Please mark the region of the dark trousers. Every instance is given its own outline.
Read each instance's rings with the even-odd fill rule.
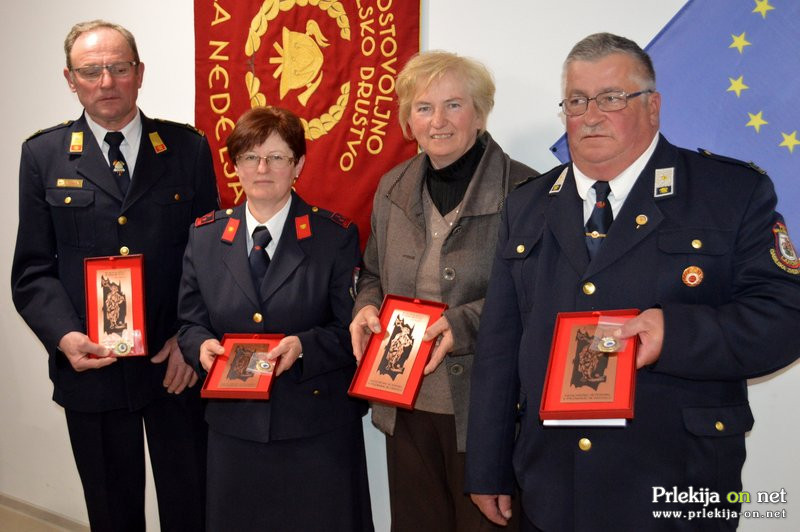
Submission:
[[[198,385],[177,396],[164,394],[143,409],[135,411],[119,410],[97,413],[87,413],[65,410],[73,453],[83,487],[92,532],[145,531],[145,476],[144,431],[145,427],[159,507],[160,528],[164,532],[196,532],[204,530],[206,429]]]
[[[513,531],[518,529],[518,507],[515,500],[514,517],[506,528],[495,525],[485,518],[464,491],[465,454],[457,452],[454,416],[418,411],[409,412],[398,408],[394,434],[386,437],[387,458],[391,513],[391,531],[396,532],[471,532],[500,530]]]

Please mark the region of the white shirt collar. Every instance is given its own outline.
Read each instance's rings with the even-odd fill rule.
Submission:
[[[260,225],[266,226],[272,239],[266,247],[266,251],[271,259],[277,247],[286,222],[292,201],[292,196],[290,195],[288,200],[284,206],[268,220],[263,224],[259,223],[249,210],[248,202],[245,203],[245,216],[247,227],[247,245],[248,255],[253,245],[253,230]]]
[[[610,191],[608,200],[614,216],[618,214],[625,200],[654,152],[658,143],[659,135],[657,131],[648,148],[626,169],[609,181]],[[578,194],[584,202],[584,222],[588,220],[595,202],[595,193],[592,187],[596,180],[582,173],[576,164],[572,163],[573,172]]]
[[[119,131],[123,134],[124,140],[120,146],[120,149],[127,163],[130,176],[133,176],[135,166],[141,140],[143,125],[142,127],[141,111],[137,109],[137,112],[132,120]],[[88,113],[84,113],[88,125],[98,143],[107,162],[108,158],[109,145],[105,141],[105,136],[107,132],[111,131],[98,124],[92,119]]]

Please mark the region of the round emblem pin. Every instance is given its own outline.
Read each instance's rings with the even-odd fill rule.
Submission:
[[[268,361],[263,361],[263,360],[258,362],[258,368],[261,370],[265,371],[269,371],[270,370],[272,366],[271,365]]]
[[[598,346],[599,351],[606,353],[613,352],[618,348],[619,342],[614,337],[609,336],[600,338]]]
[[[124,355],[128,353],[130,349],[130,347],[128,343],[123,340],[124,341],[119,341],[115,346],[113,350],[119,355]]]
[[[701,284],[703,280],[703,271],[700,267],[694,266],[689,266],[683,271],[682,276],[682,280],[685,285],[689,287],[695,287]]]

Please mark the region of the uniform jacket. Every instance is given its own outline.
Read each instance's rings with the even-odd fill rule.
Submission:
[[[218,205],[210,150],[206,139],[193,128],[169,122],[152,120],[142,115],[142,138],[131,185],[124,199],[84,116],[35,135],[23,143],[20,167],[19,227],[12,271],[12,294],[16,308],[49,352],[49,373],[54,385],[54,400],[65,407],[79,411],[96,412],[122,408],[138,409],[147,404],[154,393],[163,393],[161,383],[167,364],[154,365],[145,357],[131,357],[101,369],[77,373],[56,346],[66,332],[85,331],[85,310],[84,258],[125,253],[144,254],[145,317],[149,356],[155,355],[167,339],[177,333],[176,308],[182,256],[191,222],[199,215]],[[83,132],[82,147],[69,153],[75,132]],[[163,147],[151,140],[150,133],[157,133]]]
[[[184,269],[180,292],[179,315],[183,323],[178,340],[184,355],[199,369],[199,346],[209,338],[221,339],[225,333],[280,333],[299,336],[304,357],[273,381],[269,400],[209,400],[205,417],[212,429],[238,438],[263,442],[316,435],[351,423],[365,413],[366,405],[347,396],[355,365],[348,329],[353,303],[351,292],[353,272],[359,261],[358,233],[356,226],[331,213],[308,205],[298,196],[293,194],[288,219],[260,290],[257,294],[250,276],[244,205],[233,208],[230,215],[222,211],[215,214],[219,221],[192,228],[184,259]],[[228,216],[241,221],[232,243],[223,241]],[[306,237],[296,231],[296,218],[308,215],[311,235]],[[254,322],[254,313],[260,313],[264,321]]]
[[[582,201],[577,194],[571,166],[562,166],[512,192],[506,204],[480,332],[474,371],[467,457],[467,491],[478,493],[512,493],[516,473],[526,514],[543,530],[649,530],[687,526],[687,522],[653,519],[652,511],[668,508],[651,502],[654,487],[705,488],[719,493],[724,504],[727,492],[741,489],[740,473],[745,457],[744,435],[754,424],[747,397],[746,379],[770,373],[794,361],[800,349],[796,328],[800,320],[800,278],[796,256],[776,248],[776,233],[783,219],[775,212],[776,198],[770,179],[742,162],[677,149],[661,137],[654,153],[624,203],[595,259],[590,263],[583,236]],[[665,332],[662,352],[658,362],[637,372],[634,418],[626,428],[542,428],[538,414],[556,312],[654,307],[663,309]],[[666,168],[674,168],[673,193],[655,198],[654,181]],[[691,265],[703,269],[703,282],[693,288],[682,280],[682,272]],[[551,190],[564,170],[567,176],[559,193]],[[579,438],[589,438],[592,448],[585,452],[578,447]],[[520,433],[515,442],[515,422],[520,420]],[[697,509],[685,503],[680,510]]]
[[[486,132],[480,141],[486,143],[486,149],[469,186],[460,212],[442,248],[441,263],[441,290],[443,302],[449,306],[445,314],[452,328],[455,345],[453,350],[445,360],[454,407],[459,451],[465,451],[469,383],[476,337],[491,265],[491,250],[496,240],[500,213],[507,194],[516,184],[538,173],[528,167],[511,159]],[[374,197],[370,237],[366,246],[356,305],[356,312],[368,304],[379,307],[385,294],[415,297],[417,274],[426,245],[426,233],[422,194],[427,163],[425,154],[419,154],[390,170],[381,180]],[[373,403],[373,421],[384,433],[394,433],[395,408]]]

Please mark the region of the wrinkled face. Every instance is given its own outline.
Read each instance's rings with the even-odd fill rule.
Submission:
[[[594,101],[589,102],[588,109],[583,115],[565,117],[570,151],[573,161],[581,171],[591,178],[605,180],[613,179],[634,162],[647,148],[658,130],[660,102],[660,94],[654,93],[629,99],[625,109],[607,112],[600,111]],[[647,88],[635,59],[628,54],[614,53],[596,61],[574,61],[567,66],[565,92],[565,98],[576,96],[594,97],[600,93],[620,90],[630,94]]]
[[[413,100],[408,125],[412,135],[429,157],[434,168],[442,168],[454,162],[471,148],[476,140],[477,134],[484,126],[484,119],[478,116],[471,96],[462,80],[451,73],[446,73],[443,77],[432,83],[426,88],[419,90]]]
[[[71,90],[77,94],[79,100],[92,119],[106,129],[119,130],[132,120],[137,111],[136,102],[143,78],[144,64],[140,64],[126,77],[112,77],[108,71],[104,70],[100,78],[93,81],[83,80],[78,73],[64,69],[64,75]],[[118,31],[108,28],[99,28],[80,35],[75,42],[70,54],[72,69],[96,65],[100,66],[135,60],[133,52],[124,37]]]
[[[292,150],[278,133],[272,133],[263,143],[243,152],[237,159],[235,166],[236,171],[248,200],[263,206],[281,208],[290,195],[292,184],[301,171],[305,160],[305,156],[281,169],[274,168],[275,165],[270,166],[263,157],[274,155],[280,155],[286,157],[294,157]],[[241,163],[243,157],[252,154],[262,157],[255,168],[250,168]]]

